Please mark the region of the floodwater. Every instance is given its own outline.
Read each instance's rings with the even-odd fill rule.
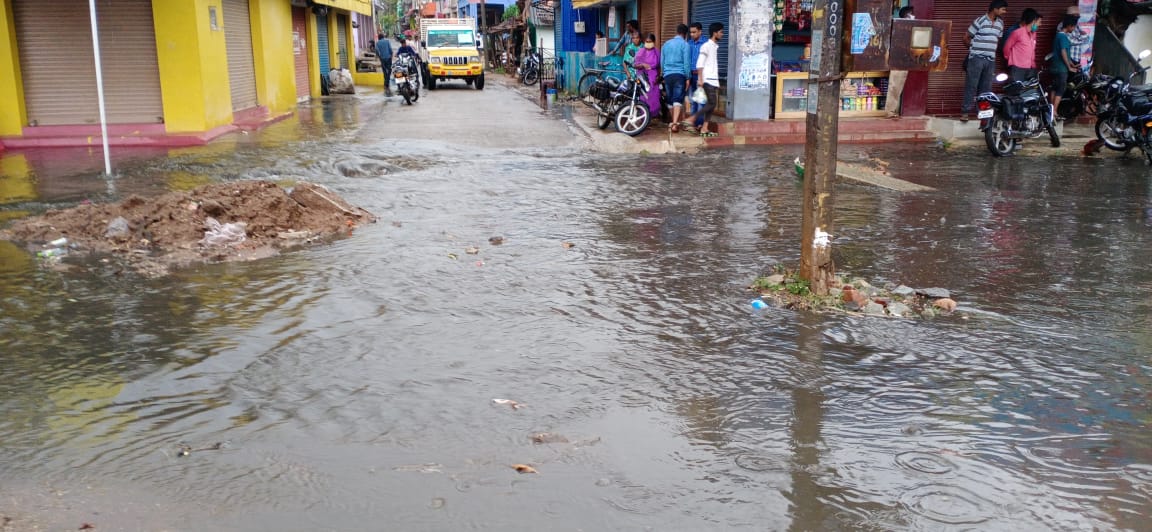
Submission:
[[[1147,529],[1152,512],[1152,184],[1139,158],[1083,161],[1073,155],[993,160],[981,148],[944,150],[929,146],[868,149],[901,176],[940,190],[905,195],[848,185],[837,188],[836,257],[840,271],[874,281],[950,288],[962,305],[956,315],[921,321],[751,310],[746,284],[776,263],[797,263],[800,186],[789,167],[799,148],[704,153],[696,156],[609,157],[556,148],[480,150],[402,140],[372,141],[338,118],[349,109],[326,103],[315,122],[295,122],[166,158],[122,160],[117,180],[43,170],[0,209],[6,219],[50,206],[190,187],[220,179],[313,180],[382,216],[347,240],[253,263],[202,266],[160,279],[45,269],[17,247],[0,242],[0,409],[0,515],[58,530],[92,523],[99,530],[1038,530]],[[567,442],[533,443],[538,432],[562,435]],[[512,464],[530,464],[539,474],[517,474]],[[864,156],[861,148],[844,148],[845,158]],[[292,141],[303,130],[314,140]]]

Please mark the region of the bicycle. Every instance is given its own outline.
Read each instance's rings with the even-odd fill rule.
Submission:
[[[578,82],[576,95],[571,99],[577,99],[587,104],[591,105],[591,99],[589,95],[589,90],[596,81],[602,79],[605,74],[610,73],[617,73],[627,77],[628,73],[618,64],[613,61],[609,60],[596,63],[603,68],[586,68],[582,66],[583,73]]]

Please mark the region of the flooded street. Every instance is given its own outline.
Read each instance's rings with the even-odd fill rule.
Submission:
[[[0,242],[0,409],[0,513],[35,530],[74,530],[85,522],[104,530],[1147,530],[1152,506],[1152,172],[1137,158],[1083,160],[1070,151],[1048,158],[992,159],[982,147],[946,150],[932,146],[841,147],[842,158],[891,160],[892,175],[938,189],[910,195],[851,185],[837,187],[835,251],[839,272],[873,281],[951,289],[961,306],[955,314],[926,321],[752,310],[746,285],[775,264],[798,264],[801,184],[791,167],[802,146],[655,156],[593,154],[571,127],[494,82],[483,92],[459,88],[426,93],[412,109],[366,96],[305,106],[298,117],[204,147],[123,157],[115,181],[94,177],[101,162],[85,152],[5,153],[0,162],[0,222],[55,206],[182,190],[226,179],[313,180],[381,217],[347,239],[257,262],[207,265],[151,280],[102,269],[51,270],[12,243]],[[538,474],[518,474],[512,464],[530,464]]]

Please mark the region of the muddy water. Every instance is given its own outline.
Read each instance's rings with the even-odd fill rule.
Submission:
[[[98,268],[91,274],[45,270],[10,245],[0,244],[0,348],[6,363],[0,385],[0,514],[59,528],[90,522],[103,529],[494,530],[1143,529],[1152,513],[1152,437],[1150,431],[1152,199],[1148,171],[1137,161],[1082,162],[1073,157],[992,161],[978,151],[874,151],[894,164],[893,173],[941,189],[935,193],[900,195],[845,185],[838,190],[837,257],[841,270],[875,280],[951,288],[962,304],[957,315],[924,322],[799,315],[785,310],[751,311],[743,288],[759,270],[797,260],[799,185],[789,170],[794,149],[713,153],[692,157],[598,157],[563,149],[473,151],[402,141],[375,142],[323,121],[320,139],[301,144],[272,134],[157,161],[141,158],[110,186],[97,180],[5,205],[6,212],[214,180],[256,177],[322,181],[383,218],[346,241],[257,263],[204,266],[160,280],[136,279]],[[560,433],[568,442],[534,444],[536,432]],[[196,447],[228,445],[179,457],[181,443]],[[532,464],[539,474],[516,474],[516,463]],[[519,401],[519,410],[491,402],[496,397]]]

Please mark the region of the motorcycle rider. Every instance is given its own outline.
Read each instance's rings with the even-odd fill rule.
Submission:
[[[403,36],[398,39],[400,46],[397,50],[396,54],[397,58],[406,54],[412,57],[414,64],[416,67],[416,75],[422,76],[423,66],[420,57],[416,51],[411,45],[407,44],[407,41]],[[419,81],[415,84],[419,87],[423,79],[418,77]]]

